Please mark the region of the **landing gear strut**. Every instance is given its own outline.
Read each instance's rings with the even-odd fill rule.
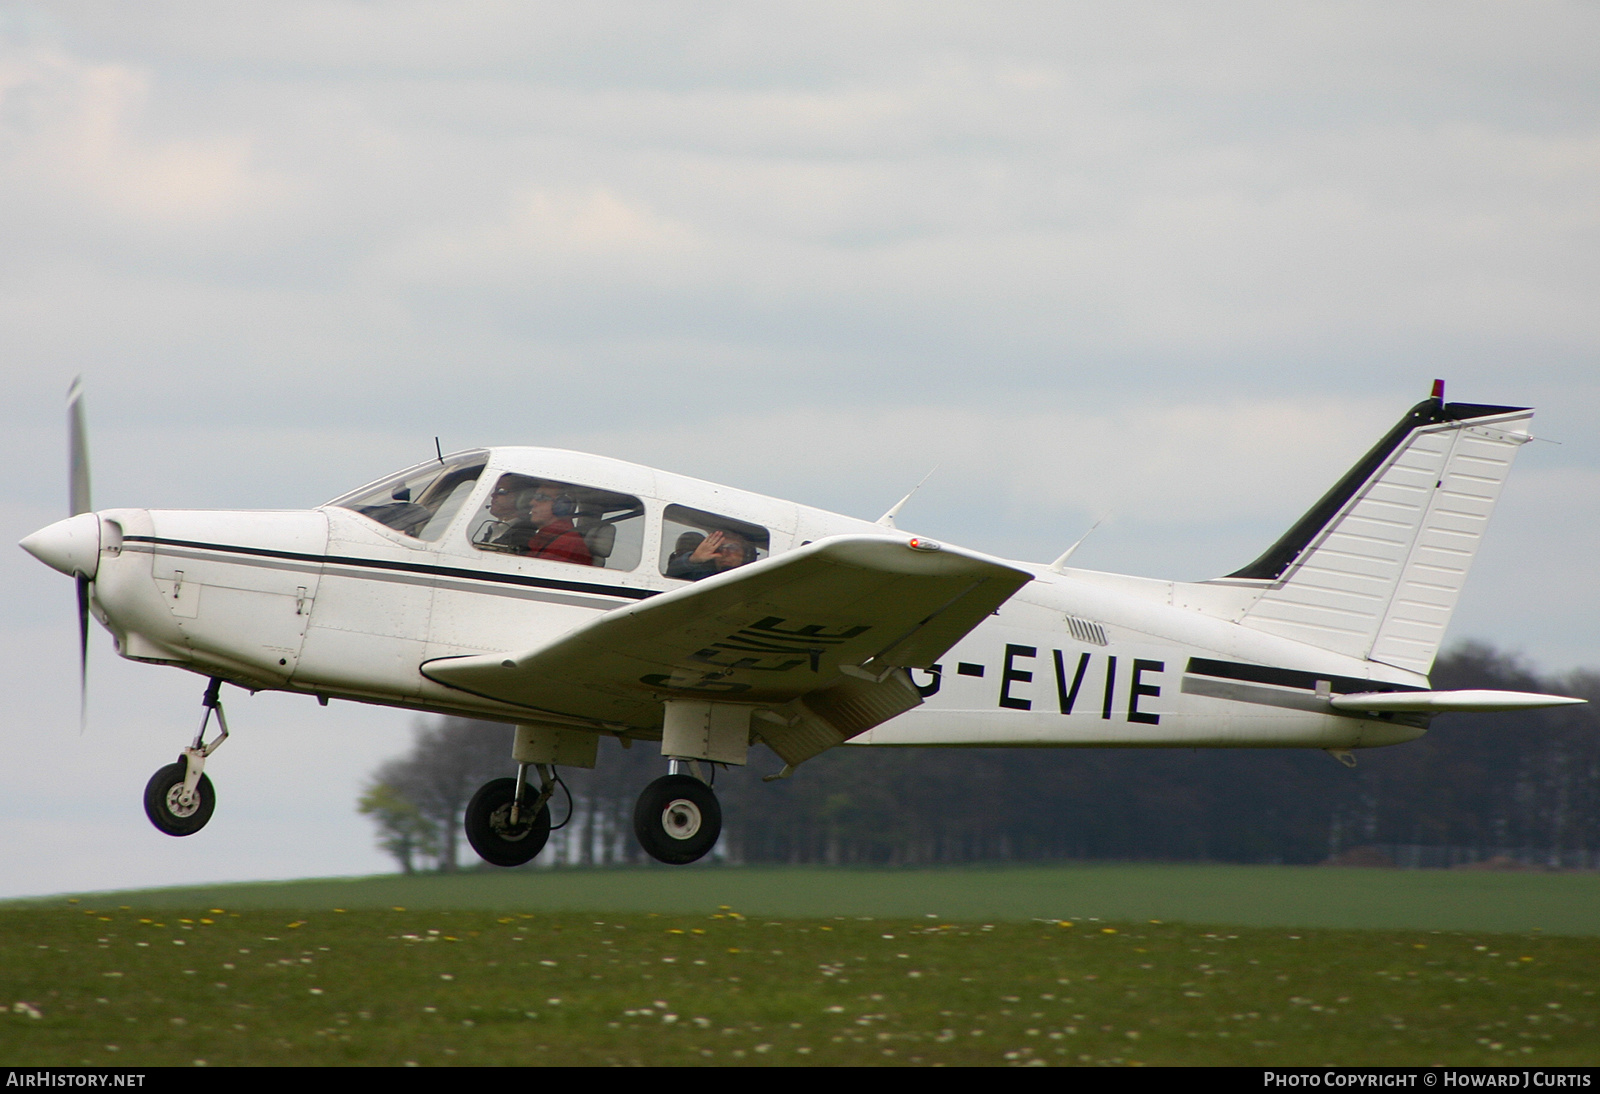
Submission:
[[[478,855],[490,864],[505,867],[520,866],[532,860],[545,846],[551,832],[551,818],[547,804],[556,784],[551,766],[520,763],[516,778],[500,778],[484,784],[469,802],[465,814],[465,829],[469,842]],[[531,794],[526,777],[529,766],[536,766],[541,780],[541,790]]]
[[[710,786],[685,770],[692,762],[674,759],[669,762],[673,772],[649,784],[638,799],[634,813],[635,834],[644,850],[659,861],[676,865],[691,863],[701,858],[714,847],[720,835],[722,820],[720,805]],[[694,770],[699,768],[699,763],[692,763]]]
[[[186,836],[201,830],[210,819],[215,807],[215,794],[210,780],[204,773],[205,760],[229,736],[225,716],[219,699],[221,678],[212,678],[203,698],[204,714],[193,744],[181,753],[177,762],[160,768],[147,783],[144,796],[145,811],[152,824],[163,833],[174,836]],[[221,731],[210,743],[205,742],[204,735],[214,711]]]
[[[593,731],[546,724],[523,724],[516,726],[511,755],[517,766],[517,777],[492,780],[481,787],[466,808],[464,824],[469,843],[479,856],[494,866],[515,867],[531,861],[545,846],[552,829],[548,803],[557,786],[566,789],[556,772],[559,765],[593,769],[596,763],[598,737]],[[529,770],[536,771],[540,780],[537,792],[528,785]],[[569,793],[567,820],[572,816]]]

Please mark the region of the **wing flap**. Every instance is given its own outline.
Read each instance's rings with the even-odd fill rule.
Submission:
[[[901,535],[849,535],[830,538],[607,613],[544,646],[519,653],[436,659],[421,666],[423,674],[436,682],[518,706],[650,727],[660,723],[660,698],[694,698],[776,706],[830,689],[853,672],[886,675],[896,668],[930,664],[1032,578],[1030,574],[987,556],[954,548],[916,549]]]
[[[773,713],[776,723],[764,719],[753,724],[754,732],[791,767],[919,705],[923,699],[904,670],[892,669],[879,680],[845,677],[826,689],[808,694],[778,708]]]

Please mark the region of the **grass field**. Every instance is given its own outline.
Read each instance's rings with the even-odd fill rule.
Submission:
[[[861,916],[920,917],[929,913],[951,921],[1052,919],[1095,916],[1110,920],[1160,920],[1243,926],[1434,929],[1600,935],[1600,874],[1354,869],[1188,865],[1076,865],[1072,866],[925,869],[731,868],[648,868],[518,871],[322,880],[104,894],[100,902],[150,908],[222,905],[232,908],[424,908],[535,911],[604,910],[610,912],[707,913],[724,904],[755,914],[792,917]]]
[[[725,913],[673,916],[386,910],[283,912],[179,909],[161,913],[65,906],[0,912],[7,1013],[0,1020],[0,1060],[7,1064],[566,1064],[1593,1064],[1600,939],[1465,933],[1203,928],[1164,924],[949,923],[933,919],[776,920]]]
[[[0,1065],[444,1064],[886,1065],[1301,1064],[1593,1065],[1600,1056],[1600,939],[1593,927],[1594,879],[1570,875],[1087,867],[1050,870],[841,871],[813,870],[618,870],[367,879],[65,898],[0,909]],[[1154,900],[1215,922],[1422,918],[1422,927],[1198,926],[1148,914]],[[1102,917],[1100,911],[1137,907],[1140,916]],[[1483,926],[1515,920],[1514,933]]]

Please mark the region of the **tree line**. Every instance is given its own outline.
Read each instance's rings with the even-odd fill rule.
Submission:
[[[1312,863],[1371,846],[1432,849],[1430,865],[1509,854],[1555,864],[1600,865],[1600,720],[1594,705],[1515,713],[1442,715],[1420,741],[1357,753],[1358,767],[1349,770],[1321,751],[1298,749],[1044,749],[836,748],[804,764],[789,780],[762,782],[782,764],[757,747],[748,767],[718,769],[715,784],[726,821],[716,857],[730,863],[933,864],[986,861],[1129,860]],[[378,768],[359,805],[378,825],[380,844],[404,870],[452,870],[467,849],[460,847],[461,813],[479,784],[514,772],[507,725],[447,718],[418,722],[413,751]],[[666,771],[657,744],[603,738],[596,770],[562,769],[564,787],[550,803],[557,830],[535,865],[647,862],[631,835],[633,802],[646,784]],[[1480,644],[1466,644],[1441,657],[1431,677],[1435,687],[1552,692],[1600,701],[1600,673],[1544,677],[1514,657]]]

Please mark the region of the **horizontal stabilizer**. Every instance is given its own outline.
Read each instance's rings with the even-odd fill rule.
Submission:
[[[1588,702],[1584,699],[1542,694],[1487,690],[1459,690],[1455,691],[1418,691],[1374,692],[1338,695],[1330,699],[1331,706],[1340,710],[1380,712],[1420,712],[1424,713],[1513,711],[1574,705]]]

